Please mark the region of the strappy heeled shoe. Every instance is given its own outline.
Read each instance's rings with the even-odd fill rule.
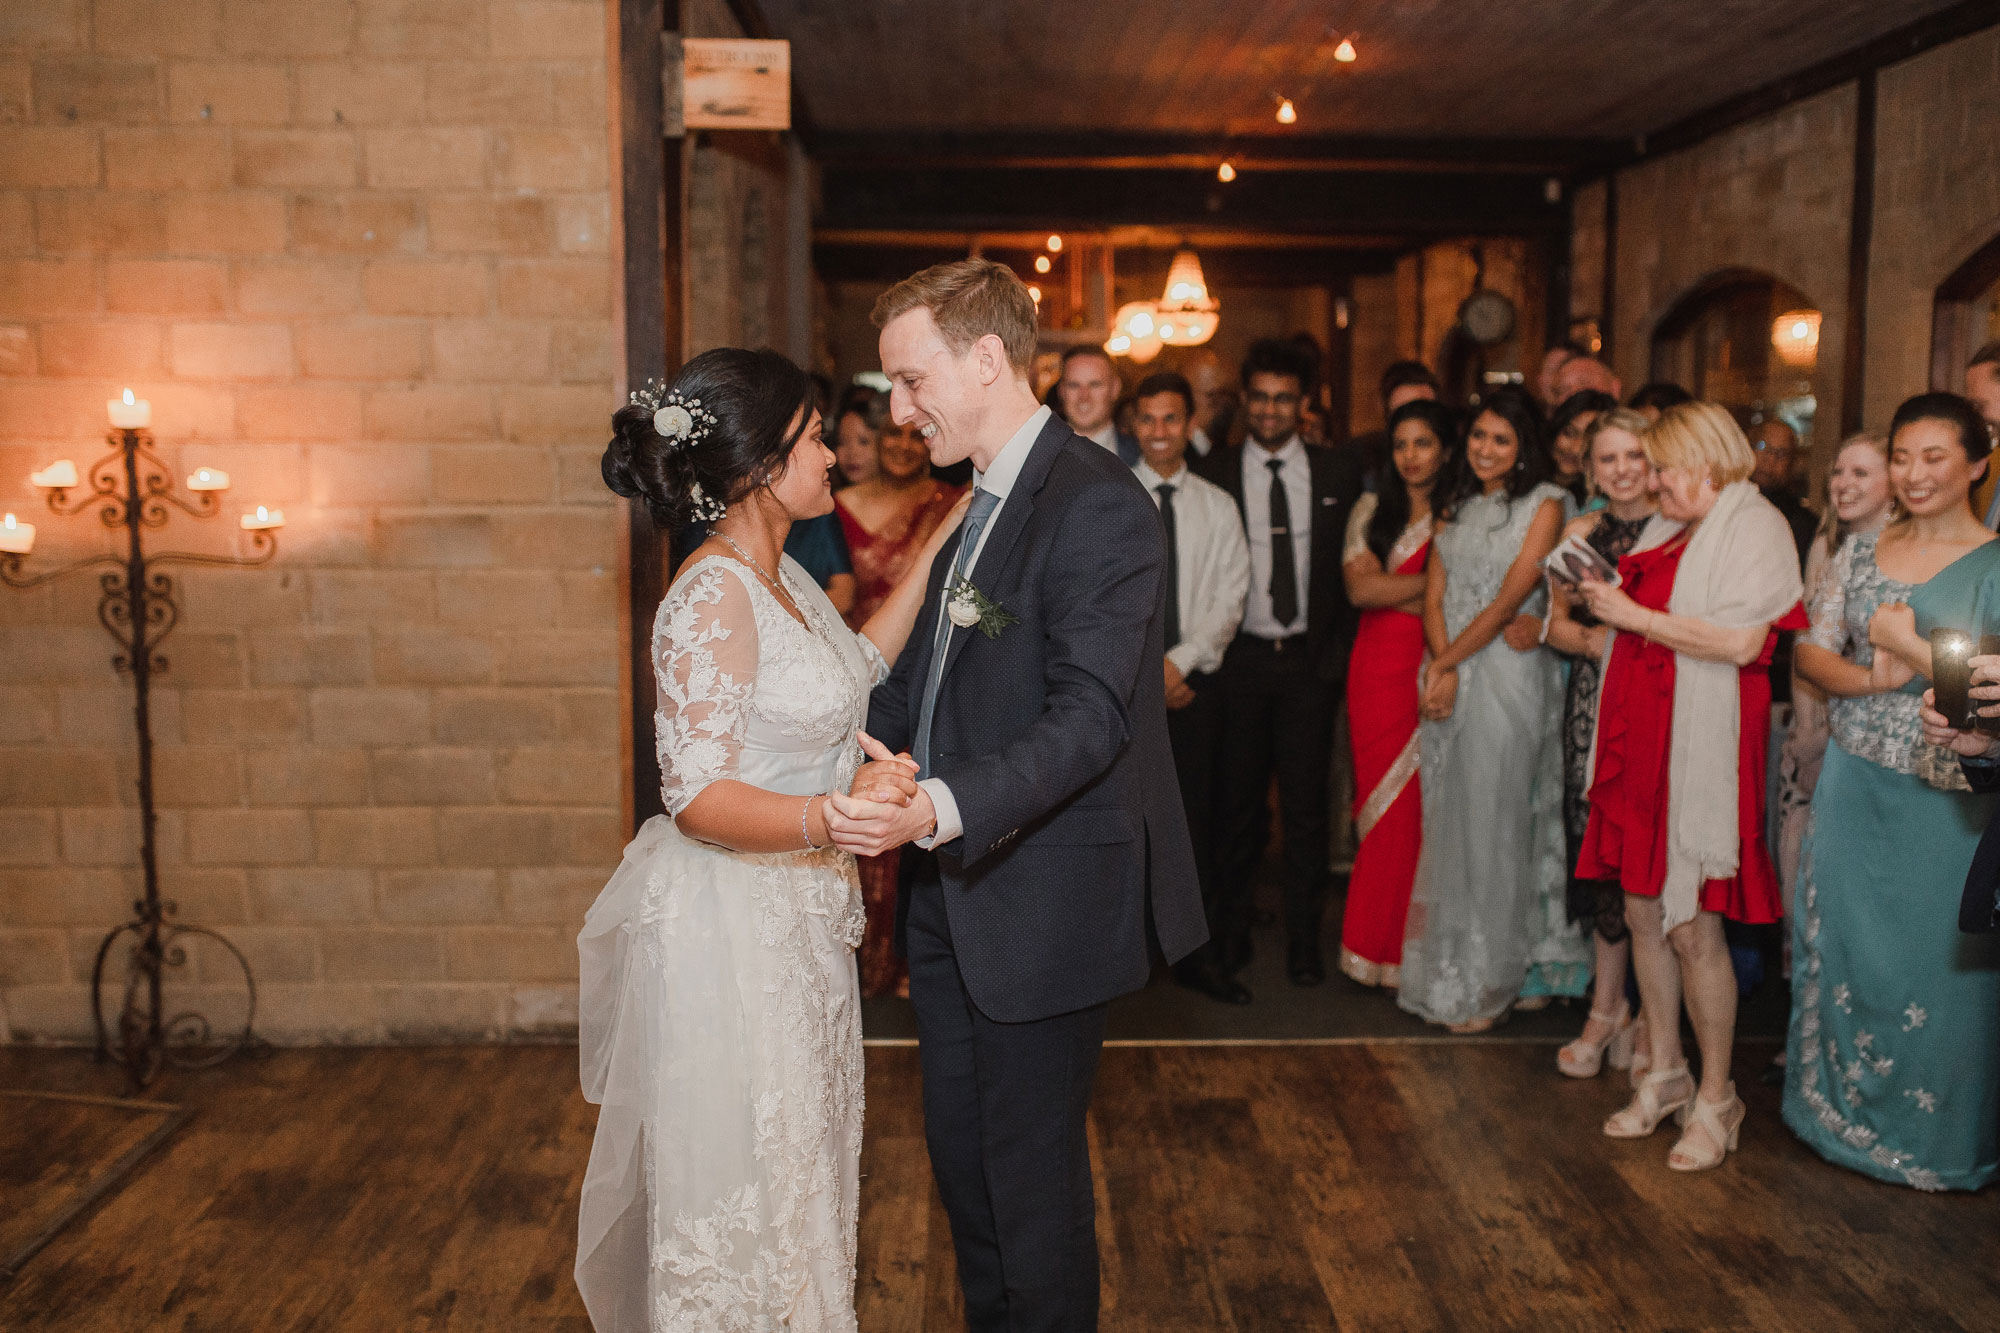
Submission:
[[[1591,1009],[1588,1020],[1606,1024],[1609,1030],[1602,1040],[1592,1041],[1582,1035],[1559,1050],[1557,1060],[1559,1071],[1568,1077],[1586,1079],[1597,1076],[1606,1060],[1615,1069],[1629,1066],[1634,1038],[1634,1025],[1627,1002],[1621,1000],[1618,1009],[1609,1013]]]
[[[1631,1102],[1604,1122],[1603,1132],[1608,1138],[1635,1139],[1651,1136],[1666,1117],[1682,1111],[1695,1098],[1696,1085],[1684,1062],[1675,1068],[1646,1074]]]
[[[1747,1115],[1747,1107],[1737,1096],[1733,1082],[1727,1086],[1727,1099],[1720,1103],[1713,1103],[1697,1095],[1689,1108],[1682,1112],[1683,1134],[1669,1154],[1668,1164],[1671,1169],[1687,1172],[1710,1169],[1722,1164],[1728,1152],[1737,1150],[1741,1127]]]
[[[1636,1016],[1632,1025],[1633,1044],[1628,1057],[1630,1085],[1636,1090],[1652,1067],[1650,1044],[1643,1049],[1637,1045],[1639,1038],[1646,1036],[1642,1014]],[[1614,1068],[1620,1067],[1614,1063]]]

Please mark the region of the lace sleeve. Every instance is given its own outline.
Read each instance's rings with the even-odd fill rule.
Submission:
[[[1369,551],[1367,544],[1367,528],[1374,514],[1378,501],[1374,493],[1364,493],[1356,501],[1351,511],[1346,530],[1344,547],[1341,558],[1343,564]]]
[[[751,596],[741,580],[730,576],[720,561],[692,573],[662,604],[655,624],[654,651],[659,697],[655,736],[667,812],[678,816],[711,782],[735,776],[758,668],[758,633]]]
[[[866,664],[868,672],[867,684],[871,688],[882,683],[888,677],[891,667],[881,652],[867,635],[857,631],[854,636],[859,650]]]
[[[1810,627],[1805,636],[1805,641],[1845,657],[1847,648],[1847,632],[1845,624],[1845,606],[1847,585],[1852,568],[1856,538],[1849,538],[1841,547],[1810,592],[1808,608]]]

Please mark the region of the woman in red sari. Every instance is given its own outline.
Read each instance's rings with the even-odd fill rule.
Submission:
[[[931,533],[940,525],[963,493],[963,488],[939,483],[931,477],[928,445],[914,426],[899,426],[886,417],[887,395],[876,400],[878,474],[835,493],[836,510],[852,559],[858,586],[855,605],[846,617],[850,625],[863,624],[887,597]]]
[[[1685,1129],[1667,1164],[1682,1171],[1714,1168],[1735,1145],[1745,1111],[1730,1079],[1737,994],[1721,920],[1770,924],[1782,916],[1779,882],[1763,836],[1770,701],[1768,669],[1779,630],[1805,626],[1796,549],[1783,516],[1748,481],[1755,458],[1732,417],[1715,404],[1691,403],[1670,409],[1641,436],[1662,516],[1678,525],[1619,559],[1620,586],[1586,581],[1579,591],[1592,613],[1615,633],[1604,674],[1589,795],[1590,810],[1575,874],[1622,885],[1652,1063],[1629,1106],[1605,1121],[1607,1137],[1646,1138],[1668,1114],[1681,1111]],[[1700,1082],[1691,1077],[1682,1049],[1679,1016],[1684,999],[1702,1056]]]
[[[856,601],[846,617],[850,627],[865,624],[887,597],[964,494],[964,488],[941,484],[931,477],[928,445],[914,426],[899,426],[887,417],[888,395],[879,395],[871,410],[869,424],[875,428],[878,470],[875,476],[835,492],[835,510],[848,546],[857,583]],[[900,859],[898,850],[857,860],[867,917],[867,930],[857,958],[863,995],[907,994],[907,966],[895,953],[893,937]]]
[[[1347,701],[1355,780],[1355,819],[1360,842],[1348,884],[1340,958],[1342,972],[1363,985],[1396,988],[1412,885],[1421,843],[1421,812],[1418,770],[1419,675],[1426,646],[1421,618],[1431,531],[1430,492],[1459,433],[1453,411],[1434,400],[1417,400],[1403,405],[1390,416],[1391,465],[1351,511],[1342,571],[1350,601],[1362,610],[1348,677]]]

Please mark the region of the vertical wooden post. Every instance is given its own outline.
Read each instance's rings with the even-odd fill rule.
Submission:
[[[1842,438],[1863,429],[1866,376],[1866,324],[1875,180],[1877,85],[1875,70],[1871,68],[1858,77],[1848,269],[1844,324],[1840,431]]]
[[[666,378],[681,358],[683,269],[684,195],[680,140],[665,138],[663,83],[663,34],[679,29],[679,0],[616,0],[616,130],[619,164],[619,232],[623,271],[619,291],[624,340],[622,396],[650,379]],[[653,618],[664,591],[670,555],[665,535],[656,528],[642,502],[629,501],[626,514],[630,769],[634,829],[662,810],[661,777],[653,741],[655,690],[650,638]]]

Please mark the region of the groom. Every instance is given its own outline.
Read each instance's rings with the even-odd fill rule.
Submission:
[[[977,488],[958,535],[941,550],[908,649],[872,698],[868,729],[889,749],[910,751],[919,766],[919,791],[907,807],[835,794],[826,818],[840,846],[869,855],[912,841],[937,853],[901,905],[923,1074],[926,1134],[934,1175],[951,1222],[969,1326],[976,1331],[1094,1330],[1100,1296],[1086,1115],[1109,1000],[1146,984],[1153,940],[1171,963],[1205,941],[1204,919],[1166,726],[1163,671],[1167,554],[1159,514],[1128,468],[1039,405],[1028,382],[1037,336],[1033,298],[1007,266],[971,258],[929,268],[888,290],[873,309],[896,422],[921,428],[937,465],[972,460]]]

